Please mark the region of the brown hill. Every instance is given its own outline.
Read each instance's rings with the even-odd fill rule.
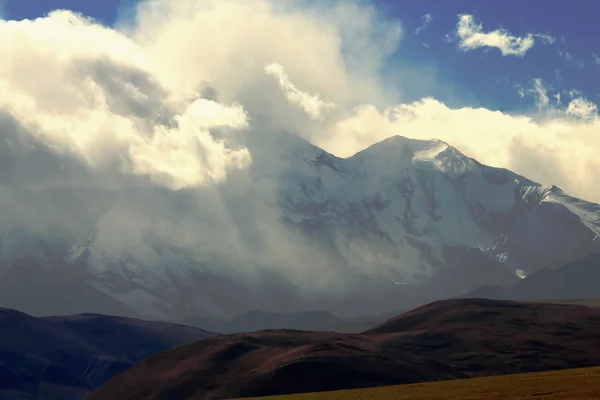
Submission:
[[[307,332],[287,330],[266,331],[217,337],[166,351],[150,357],[115,378],[88,396],[87,400],[115,399],[214,399],[333,390],[522,372],[538,371],[600,365],[600,309],[577,305],[525,303],[478,299],[457,299],[432,303],[390,320],[362,334],[342,334],[327,332]]]

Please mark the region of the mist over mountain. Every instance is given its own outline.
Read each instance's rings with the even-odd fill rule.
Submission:
[[[461,294],[483,284],[497,283],[494,273],[506,283],[519,274],[530,274],[543,267],[555,267],[599,249],[600,206],[565,195],[559,188],[543,186],[509,171],[483,165],[444,142],[393,137],[342,160],[293,134],[273,131],[263,136],[264,140],[243,143],[253,157],[248,168],[231,171],[226,182],[175,191],[147,184],[91,190],[75,184],[63,186],[60,193],[53,189],[17,190],[9,185],[2,186],[4,195],[28,198],[29,226],[15,217],[22,202],[6,202],[0,256],[2,270],[21,294],[2,300],[37,315],[46,315],[43,290],[52,280],[28,286],[28,274],[14,272],[23,265],[62,273],[61,281],[93,287],[93,292],[106,297],[104,311],[155,318],[179,319],[194,315],[230,318],[248,311],[287,312],[326,310],[343,317],[374,315],[413,307],[432,299]],[[484,272],[470,283],[459,274],[463,286],[453,292],[444,287],[427,286],[430,277],[462,261],[486,271],[482,263],[487,257],[496,272]],[[469,261],[475,248],[480,248],[481,260]],[[38,309],[24,302],[26,298],[37,298]],[[52,313],[78,312],[53,308]],[[108,305],[113,300],[123,306]]]
[[[576,91],[550,111],[546,89],[535,80],[535,102],[547,105],[547,116],[494,110],[464,103],[456,108],[430,96],[407,100],[399,86],[392,58],[407,34],[401,21],[370,4],[349,1],[307,2],[256,0],[177,2],[149,0],[140,2],[128,17],[111,27],[69,10],[57,10],[34,20],[9,21],[0,17],[0,244],[0,282],[5,282],[0,304],[38,315],[92,311],[174,320],[190,317],[230,319],[252,310],[281,313],[322,310],[344,319],[407,309],[437,298],[457,295],[483,284],[505,284],[543,268],[555,268],[599,249],[600,206],[573,196],[599,201],[598,186],[588,184],[598,169],[598,108]],[[448,267],[461,271],[452,285],[437,284]],[[427,70],[408,76],[435,86],[437,78]],[[470,251],[480,251],[486,258],[470,261]],[[566,195],[555,183],[569,189]]]
[[[544,268],[537,271],[510,287],[502,287],[495,285],[483,285],[473,290],[465,292],[462,297],[480,297],[496,299],[533,300],[546,299],[587,299],[600,298],[600,288],[595,284],[600,276],[600,253],[594,253],[582,258],[574,260],[557,269]]]

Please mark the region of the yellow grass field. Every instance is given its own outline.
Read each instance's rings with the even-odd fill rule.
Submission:
[[[374,388],[303,394],[265,397],[251,399],[278,400],[520,400],[524,399],[533,400],[585,400],[600,399],[600,367],[534,373],[530,373],[424,383]]]

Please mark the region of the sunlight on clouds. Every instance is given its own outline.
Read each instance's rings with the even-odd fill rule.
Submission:
[[[326,148],[336,148],[339,155],[348,156],[370,144],[396,134],[419,139],[429,139],[438,138],[454,146],[469,156],[489,165],[507,168],[545,184],[555,184],[572,193],[596,201],[600,200],[600,187],[588,184],[600,175],[600,162],[597,156],[600,152],[600,119],[597,115],[587,121],[570,121],[558,117],[541,121],[524,116],[516,116],[482,108],[466,108],[453,109],[432,98],[427,98],[417,102],[390,107],[381,112],[371,106],[364,106],[356,110],[353,116],[337,122],[332,130],[332,136],[324,139],[322,143]]]
[[[569,114],[580,117],[584,119],[593,119],[597,118],[598,109],[597,105],[588,100],[584,98],[576,98],[571,101],[568,106],[566,112]]]
[[[58,11],[34,21],[0,21],[0,111],[10,114],[15,126],[7,124],[1,140],[13,143],[16,136],[42,145],[56,158],[76,158],[88,168],[117,176],[147,176],[153,183],[175,189],[228,179],[228,170],[250,166],[252,154],[240,144],[259,139],[268,126],[295,132],[336,155],[348,156],[384,138],[398,134],[415,138],[441,138],[483,163],[509,168],[543,183],[555,183],[577,196],[600,201],[599,189],[588,183],[600,175],[600,126],[596,105],[573,92],[564,108],[554,111],[548,101],[552,93],[538,80],[531,89],[520,88],[522,96],[532,95],[544,117],[512,115],[481,108],[451,108],[431,97],[413,103],[397,104],[401,96],[380,71],[388,59],[399,47],[402,31],[399,21],[383,18],[376,9],[361,2],[335,1],[325,3],[263,0],[193,1],[150,0],[139,4],[134,20],[123,21],[117,29],[108,28],[68,11]],[[482,47],[496,47],[505,55],[523,55],[539,40],[552,44],[553,37],[531,34],[519,38],[502,29],[485,33],[471,15],[462,15],[458,25],[459,46],[466,50]],[[227,141],[218,139],[216,132],[226,131]]]
[[[130,151],[134,167],[134,172],[149,175],[155,183],[178,189],[186,186],[200,184],[206,181],[217,182],[225,179],[227,169],[231,167],[244,168],[250,163],[251,158],[247,149],[236,150],[228,149],[223,142],[217,142],[211,136],[208,130],[215,127],[228,127],[236,129],[247,127],[246,115],[242,107],[238,105],[227,107],[209,100],[200,99],[193,102],[181,116],[175,116],[177,128],[171,129],[161,126],[157,128],[150,139],[135,144]]]
[[[67,11],[54,11],[48,17],[30,21],[0,21],[0,50],[4,55],[0,60],[0,108],[9,111],[31,136],[48,146],[49,152],[74,154],[91,167],[114,169],[124,172],[143,172],[151,177],[160,176],[161,181],[169,187],[178,188],[225,178],[227,169],[246,165],[248,158],[247,150],[230,150],[213,139],[208,130],[213,126],[227,126],[238,128],[245,126],[245,114],[239,105],[228,106],[206,102],[183,102],[176,93],[165,87],[138,45],[114,30],[102,27],[91,21]]]
[[[549,44],[555,43],[555,38],[548,35],[540,34],[533,34],[529,33],[522,37],[514,36],[504,29],[498,29],[485,33],[482,24],[476,24],[474,16],[467,14],[463,14],[459,16],[456,33],[459,39],[459,48],[466,51],[473,50],[483,47],[491,47],[499,49],[503,56],[512,55],[523,57],[534,45],[536,36],[544,43]]]
[[[320,99],[319,95],[311,95],[301,91],[292,83],[280,64],[273,63],[265,66],[265,72],[277,79],[281,88],[289,102],[297,106],[307,113],[312,119],[319,120],[323,120],[323,114],[329,109],[334,107],[334,104],[325,102]]]

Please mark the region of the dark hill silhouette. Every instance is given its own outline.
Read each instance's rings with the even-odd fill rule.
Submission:
[[[151,322],[129,318],[90,314],[40,318],[6,308],[0,308],[0,399],[15,399],[24,400],[81,399],[85,394],[149,355],[170,348],[216,335],[196,328],[162,322]]]
[[[593,253],[583,258],[573,261],[557,269],[543,268],[526,277],[510,288],[506,288],[495,286],[484,286],[460,296],[466,298],[475,297],[510,300],[564,299],[591,298],[600,298],[600,284],[600,253]]]
[[[500,287],[510,287],[516,284],[520,279],[502,264],[488,255],[478,248],[468,250],[452,267],[442,268],[429,279],[425,292],[433,296],[437,299],[447,298],[461,295],[481,286],[488,285],[494,285]]]
[[[436,380],[600,365],[600,309],[577,305],[513,302],[479,299],[455,299],[432,303],[390,320],[361,334],[344,334],[329,332],[307,332],[291,330],[269,330],[245,334],[225,335],[162,352],[144,360],[90,394],[86,400],[112,399],[116,400],[167,399],[215,399],[343,389]]]
[[[130,317],[139,317],[135,312],[112,297],[96,289],[83,278],[81,272],[76,272],[75,268],[58,267],[52,269],[26,265],[11,268],[2,274],[0,281],[0,307],[18,310],[34,316],[70,315],[89,312]]]
[[[314,311],[287,313],[275,313],[256,310],[244,313],[229,320],[225,320],[205,317],[188,317],[180,320],[179,322],[186,325],[197,327],[211,331],[229,334],[255,331],[269,329],[293,329],[311,331],[330,331],[352,333],[358,333],[375,326],[388,319],[399,314],[399,312],[345,319],[339,318],[325,311]]]

